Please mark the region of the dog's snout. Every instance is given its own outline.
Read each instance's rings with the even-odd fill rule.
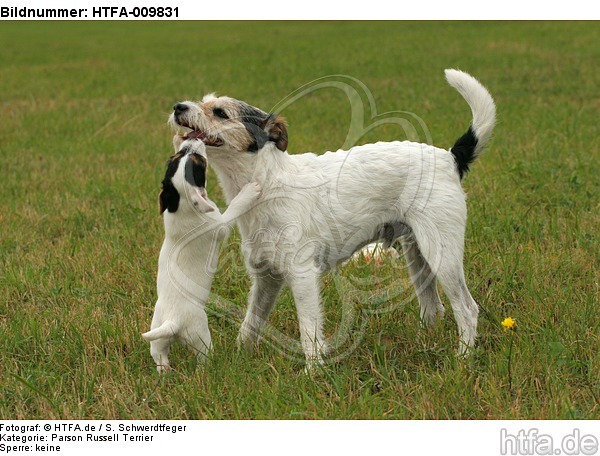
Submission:
[[[174,105],[173,108],[175,114],[180,114],[188,110],[189,108],[186,104],[182,103],[178,103]]]

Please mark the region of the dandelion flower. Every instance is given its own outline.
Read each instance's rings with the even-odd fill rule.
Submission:
[[[516,322],[516,320],[510,317],[506,317],[501,323],[505,331],[511,330],[515,328]]]

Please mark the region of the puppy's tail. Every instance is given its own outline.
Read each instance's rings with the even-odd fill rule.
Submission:
[[[161,324],[162,325],[152,330],[142,334],[142,336],[145,340],[150,342],[156,340],[163,338],[169,338],[176,334],[178,329],[174,322],[167,320]]]
[[[488,91],[474,78],[468,74],[457,70],[445,69],[445,75],[448,83],[460,93],[471,108],[473,116],[472,123],[467,132],[459,138],[450,150],[454,157],[457,164],[457,169],[461,180],[469,169],[469,165],[478,157],[490,139],[496,120],[496,109],[493,99]]]

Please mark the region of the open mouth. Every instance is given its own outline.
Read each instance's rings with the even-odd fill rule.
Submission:
[[[182,135],[183,139],[198,139],[202,141],[205,145],[210,146],[218,147],[223,145],[223,141],[219,138],[214,136],[208,135],[207,133],[197,130]]]
[[[212,135],[200,130],[195,130],[191,127],[183,124],[177,123],[179,126],[184,128],[189,131],[179,134],[184,139],[198,139],[202,141],[206,146],[218,147],[223,145],[223,140],[216,136]]]

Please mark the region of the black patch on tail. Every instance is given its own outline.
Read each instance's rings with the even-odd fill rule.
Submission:
[[[478,140],[471,125],[466,133],[459,138],[451,149],[451,152],[455,159],[460,178],[461,180],[469,170],[469,165],[474,161],[475,157],[474,153]]]

